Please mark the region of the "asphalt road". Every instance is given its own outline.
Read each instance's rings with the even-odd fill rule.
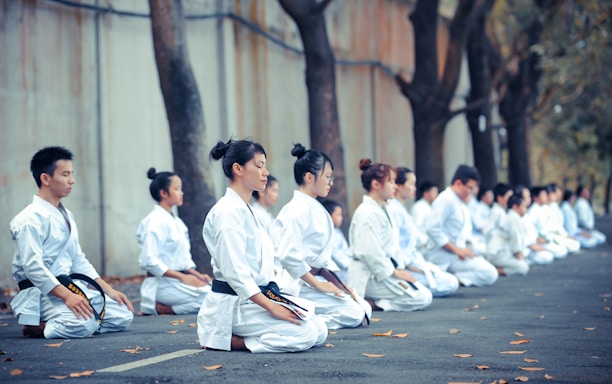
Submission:
[[[494,286],[486,288],[462,288],[452,297],[435,300],[427,310],[413,313],[374,313],[375,320],[369,328],[345,329],[330,333],[327,346],[299,353],[257,355],[246,352],[225,352],[201,350],[196,339],[195,316],[136,317],[128,332],[103,335],[77,340],[54,340],[26,339],[21,334],[21,328],[10,314],[0,316],[0,382],[47,383],[57,380],[75,383],[406,383],[502,383],[528,379],[529,383],[612,383],[612,244],[612,217],[598,220],[600,228],[608,235],[609,243],[594,250],[584,250],[548,266],[534,267],[526,277],[501,277]],[[373,336],[390,332],[392,336]]]

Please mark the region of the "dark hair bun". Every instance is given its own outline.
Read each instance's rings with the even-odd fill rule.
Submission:
[[[224,143],[220,141],[216,144],[210,152],[210,155],[213,159],[218,160],[222,158],[224,156],[228,149],[231,142],[231,138],[228,142],[229,143]]]
[[[360,170],[364,171],[372,165],[372,160],[368,158],[364,158],[359,161],[359,166]]]
[[[296,143],[291,151],[291,155],[298,158],[298,159],[302,157],[306,152],[307,151],[306,148],[299,143]]]
[[[147,177],[152,180],[154,179],[157,174],[156,169],[153,167],[151,167],[147,172]]]

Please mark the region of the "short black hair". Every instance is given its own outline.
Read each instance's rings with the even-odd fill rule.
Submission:
[[[508,200],[507,205],[507,209],[511,209],[512,208],[515,206],[520,206],[520,205],[523,201],[523,197],[517,194],[513,194]]]
[[[59,160],[73,160],[73,153],[64,147],[56,146],[51,146],[40,149],[32,158],[30,164],[30,169],[37,185],[40,189],[42,182],[41,184],[40,176],[44,173],[52,176],[57,166],[56,162]]]
[[[475,167],[463,164],[460,164],[457,168],[453,176],[451,183],[453,183],[457,180],[460,180],[464,184],[468,183],[470,179],[480,183],[480,175],[478,171]]]

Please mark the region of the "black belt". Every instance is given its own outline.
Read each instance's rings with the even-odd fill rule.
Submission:
[[[72,292],[88,300],[95,316],[96,320],[101,324],[105,314],[105,294],[101,286],[94,280],[84,274],[75,273],[68,275],[62,275],[56,276],[58,281]],[[79,286],[75,284],[73,280],[81,280],[92,286],[101,293],[103,304],[101,309],[99,312],[94,308],[89,299]],[[20,290],[31,288],[35,286],[29,279],[26,279],[18,282]]]
[[[271,300],[292,305],[305,311],[307,311],[306,309],[298,305],[285,297],[278,286],[275,282],[270,282],[264,286],[259,286],[262,293]],[[237,296],[237,294],[233,288],[226,282],[215,279],[213,279],[212,284],[211,290],[214,292],[232,295]]]

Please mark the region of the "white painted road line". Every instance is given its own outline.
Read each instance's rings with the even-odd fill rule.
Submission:
[[[177,358],[191,355],[199,353],[206,350],[204,349],[187,349],[170,353],[137,361],[129,363],[114,366],[98,370],[95,372],[121,372],[150,365],[169,360]]]

